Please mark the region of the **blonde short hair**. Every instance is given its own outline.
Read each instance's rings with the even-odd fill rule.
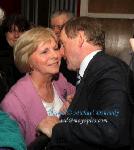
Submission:
[[[31,70],[30,65],[28,61],[30,56],[36,49],[41,42],[43,42],[45,43],[52,39],[53,38],[57,43],[57,39],[54,32],[51,29],[42,27],[37,27],[33,28],[27,31],[20,36],[17,41],[14,48],[14,60],[16,65],[20,72],[24,73],[32,71]]]

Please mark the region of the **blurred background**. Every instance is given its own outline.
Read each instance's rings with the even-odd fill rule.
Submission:
[[[92,17],[90,18],[95,18],[103,24],[104,30],[106,34],[105,47],[106,52],[112,55],[114,55],[120,58],[126,62],[128,64],[129,64],[131,57],[131,47],[129,43],[129,38],[133,37],[134,31],[134,1],[132,0],[78,0],[9,0],[0,0],[0,6],[5,10],[6,14],[7,15],[11,15],[9,14],[16,13],[21,14],[27,18],[32,24],[37,25],[49,26],[49,22],[51,14],[56,10],[59,10],[64,9],[69,10],[75,14],[76,16],[80,16],[86,15]]]

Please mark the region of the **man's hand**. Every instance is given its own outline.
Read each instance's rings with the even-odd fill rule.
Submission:
[[[70,103],[71,103],[74,96],[74,94],[71,94],[67,96],[66,99],[66,100],[63,105],[60,109],[60,112],[64,114],[66,114],[67,110],[70,105]]]
[[[48,116],[40,122],[37,127],[37,131],[38,130],[45,134],[50,138],[51,138],[52,134],[52,129],[58,122],[59,124],[59,119],[55,116]]]

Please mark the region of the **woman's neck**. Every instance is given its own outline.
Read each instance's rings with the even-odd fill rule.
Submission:
[[[54,94],[52,82],[52,77],[48,76],[40,76],[38,75],[36,76],[32,74],[30,76],[33,84],[37,92],[41,99],[47,102],[52,102],[54,98]]]

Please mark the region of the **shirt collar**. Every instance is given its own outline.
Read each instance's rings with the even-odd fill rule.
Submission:
[[[102,50],[98,50],[94,51],[88,55],[84,58],[80,65],[79,73],[82,78],[83,76],[85,71],[88,65],[91,60],[97,53],[101,51]]]

